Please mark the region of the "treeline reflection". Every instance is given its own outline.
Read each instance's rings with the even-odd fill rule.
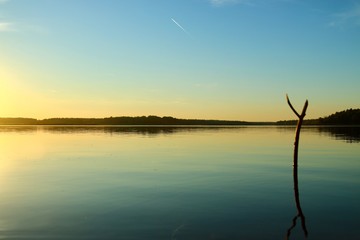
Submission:
[[[348,143],[359,143],[360,141],[360,126],[303,126],[302,131],[303,132],[316,132],[320,134],[320,135],[324,135],[334,139],[344,141]],[[281,131],[295,131],[295,127],[280,126],[277,128]]]
[[[197,126],[96,126],[86,126],[78,125],[66,126],[62,125],[50,126],[17,126],[0,126],[0,133],[16,132],[19,133],[46,132],[50,133],[63,134],[86,133],[91,133],[120,134],[135,134],[150,135],[169,134],[173,134],[183,132],[187,132],[202,131],[208,129],[210,129],[214,131],[218,131],[222,129],[229,128],[227,127]]]
[[[238,130],[244,131],[251,130],[249,131],[259,130],[263,131],[267,128],[275,128],[280,131],[294,131],[295,127],[285,126],[83,126],[79,125],[65,126],[14,126],[4,125],[0,127],[0,133],[10,132],[27,133],[38,132],[38,131],[61,134],[74,133],[91,133],[120,134],[128,134],[155,135],[173,134],[185,132],[205,131],[240,131]],[[341,140],[350,143],[360,143],[360,126],[305,126],[303,128],[303,132],[318,132],[319,134],[328,136],[337,140]]]
[[[343,140],[350,143],[359,143],[360,141],[360,127],[321,127],[317,130],[321,133],[327,134],[330,133],[331,137],[332,137],[338,140]]]

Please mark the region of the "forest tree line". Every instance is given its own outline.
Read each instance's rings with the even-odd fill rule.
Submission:
[[[239,121],[217,120],[187,119],[180,119],[172,117],[144,116],[131,117],[124,116],[120,117],[94,118],[52,118],[39,120],[32,118],[0,118],[0,125],[230,125],[228,126],[235,125],[295,125],[298,120],[286,120],[274,122],[253,122]],[[304,120],[304,125],[360,125],[360,109],[350,109],[339,112],[337,112],[326,117],[315,119]]]
[[[52,118],[40,120],[35,119],[31,118],[0,118],[0,124],[3,125],[244,125],[255,124],[251,122],[239,121],[213,120],[189,119],[179,119],[171,117],[146,116],[132,117],[122,116],[124,117],[93,118]]]
[[[303,124],[306,125],[360,125],[360,109],[348,109],[343,111],[337,112],[335,113],[325,117],[321,117],[317,119],[305,119]],[[275,123],[278,125],[295,125],[297,122],[297,120],[286,120],[284,121],[279,121]]]

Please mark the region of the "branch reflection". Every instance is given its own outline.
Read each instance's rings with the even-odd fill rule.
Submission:
[[[301,207],[300,200],[298,182],[298,170],[297,165],[294,164],[293,169],[293,176],[294,188],[294,192],[295,202],[297,210],[297,216],[296,214],[292,221],[292,225],[287,231],[287,235],[285,239],[288,240],[290,239],[291,231],[295,228],[297,221],[298,218],[302,219],[301,220],[301,225],[306,239],[308,235],[308,232],[306,226],[305,215],[304,215]]]

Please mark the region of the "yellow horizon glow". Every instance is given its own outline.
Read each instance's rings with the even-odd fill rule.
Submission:
[[[200,97],[192,97],[180,99],[172,99],[168,95],[162,96],[148,94],[140,98],[137,96],[132,96],[130,91],[126,96],[120,96],[117,98],[113,96],[106,98],[106,95],[95,95],[91,93],[76,95],[76,91],[69,91],[68,93],[58,92],[57,89],[44,91],[38,86],[29,85],[33,77],[26,77],[20,74],[16,69],[2,64],[0,74],[0,117],[20,117],[41,119],[52,118],[98,118],[124,116],[146,116],[150,115],[163,116],[169,116],[177,118],[190,119],[201,119],[234,120],[254,122],[259,121],[275,121],[293,119],[295,118],[286,103],[284,95],[279,97],[272,105],[266,100],[251,102],[251,98],[246,102],[234,99],[233,103],[218,102],[216,97],[204,99]],[[319,112],[320,107],[309,99],[309,107],[306,119],[323,117],[333,113],[330,108],[323,108]],[[296,106],[303,104],[294,101]],[[346,110],[339,106],[338,111]]]

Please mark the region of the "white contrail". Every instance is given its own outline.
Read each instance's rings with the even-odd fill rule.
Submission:
[[[170,19],[180,28],[187,34],[190,35],[179,23],[172,18]]]

